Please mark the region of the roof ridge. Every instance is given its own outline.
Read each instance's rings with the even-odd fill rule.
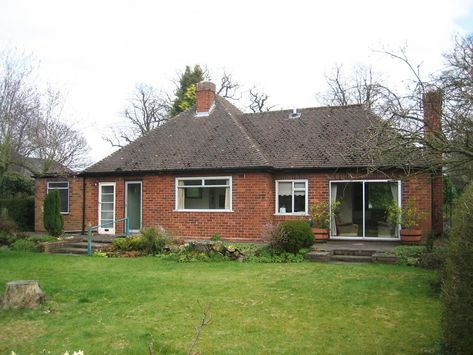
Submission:
[[[297,107],[297,110],[314,110],[327,109],[334,108],[341,109],[345,109],[357,107],[364,108],[364,104],[350,104],[348,105],[336,105],[332,106],[332,105],[321,106],[301,107],[302,108]],[[284,111],[290,112],[294,110],[292,109],[282,109],[278,110],[274,110],[259,112],[243,112],[242,115],[250,116],[251,115],[268,114],[282,112],[286,112]]]
[[[249,133],[240,121],[225,107],[225,104],[222,104],[223,109],[225,110],[232,119],[237,126],[250,143],[255,148],[257,152],[261,157],[265,165],[270,166],[269,161],[263,153],[261,148],[258,143]],[[219,97],[219,101],[223,100],[229,102],[223,98]],[[241,116],[244,113],[240,113]]]

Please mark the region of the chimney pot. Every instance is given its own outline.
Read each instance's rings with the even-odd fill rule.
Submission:
[[[216,87],[214,83],[207,81],[202,81],[197,83],[196,90],[196,116],[205,116],[209,115],[214,106],[215,102],[215,95]]]

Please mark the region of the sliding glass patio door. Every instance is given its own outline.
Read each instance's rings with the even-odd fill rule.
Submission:
[[[389,207],[394,206],[400,207],[400,181],[376,180],[367,180],[365,181],[332,181],[330,184],[330,199],[331,205],[335,212],[331,221],[331,236],[335,238],[339,237],[344,238],[390,239],[399,237],[399,226],[389,223],[388,215]]]

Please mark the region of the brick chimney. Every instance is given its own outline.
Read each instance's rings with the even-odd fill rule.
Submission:
[[[205,116],[209,115],[214,106],[215,102],[215,95],[216,87],[214,83],[207,81],[202,81],[197,84],[196,89],[196,116]]]
[[[443,95],[441,90],[431,90],[424,94],[423,100],[424,120],[424,132],[425,140],[435,139],[436,134],[440,134],[442,129],[441,120]],[[433,152],[434,156],[434,162],[438,164],[431,177],[432,189],[432,229],[435,235],[441,235],[443,232],[443,203],[444,199],[443,188],[443,179],[441,163],[442,159],[442,153],[437,152]]]

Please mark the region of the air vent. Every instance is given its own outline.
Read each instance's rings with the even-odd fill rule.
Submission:
[[[297,112],[297,109],[295,108],[294,107],[293,112],[290,113],[289,116],[290,119],[296,119],[301,117],[301,113]]]

